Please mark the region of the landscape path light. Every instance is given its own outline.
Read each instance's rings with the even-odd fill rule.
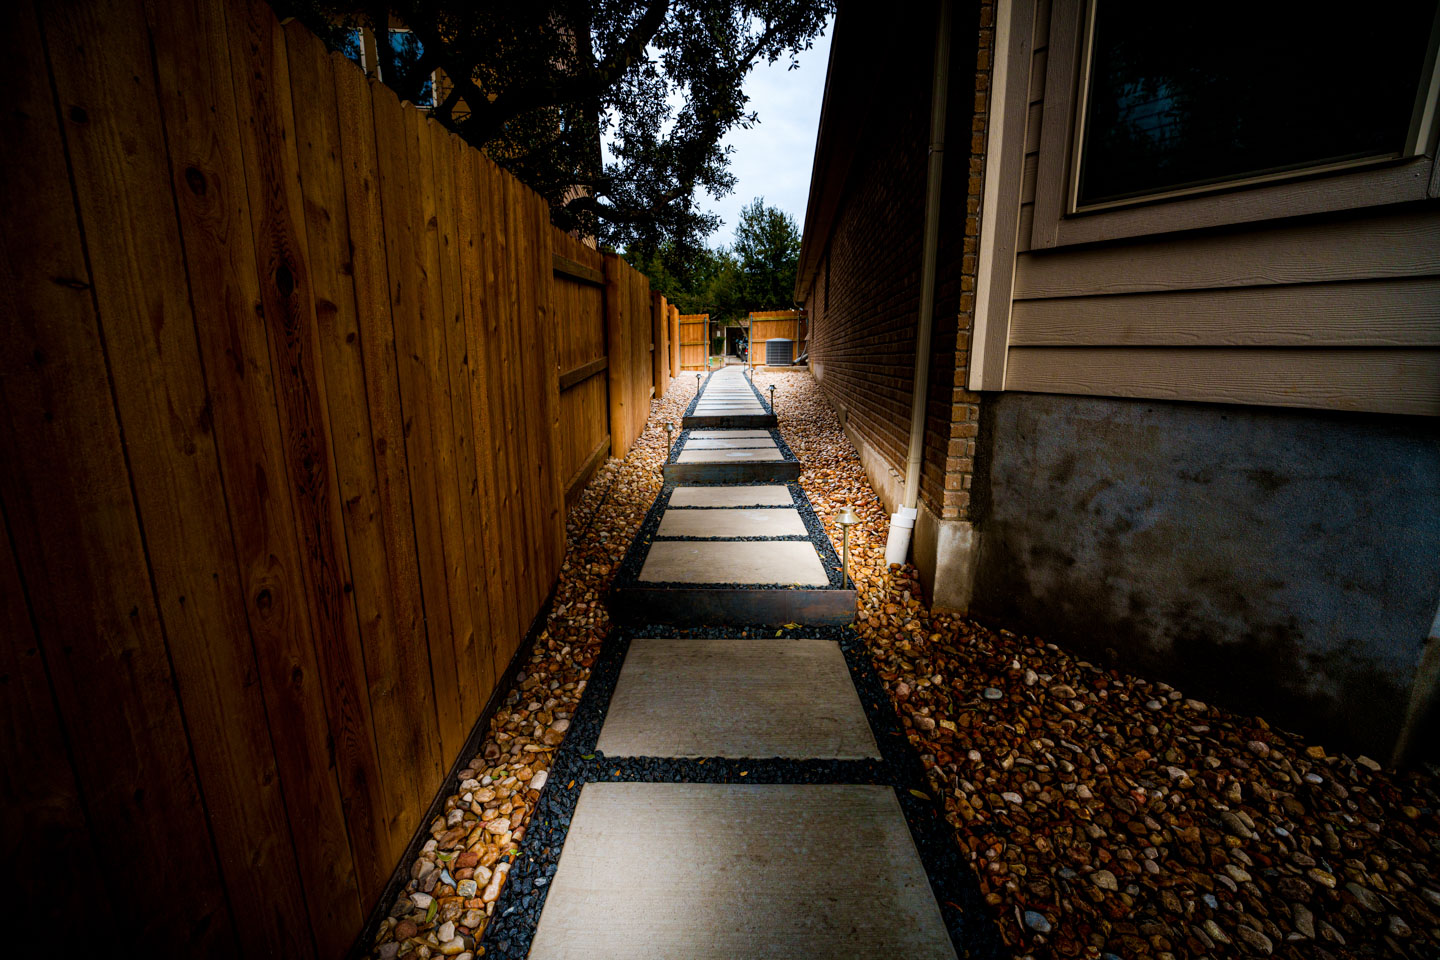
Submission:
[[[848,539],[850,527],[860,522],[860,518],[847,503],[835,516],[835,520],[842,528],[842,590],[848,585],[848,572],[849,550]]]
[[[772,383],[768,388],[770,395],[770,401],[771,413],[773,414],[775,410],[775,405],[774,403],[776,386]]]

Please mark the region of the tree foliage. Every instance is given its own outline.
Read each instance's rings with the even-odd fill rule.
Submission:
[[[742,209],[735,233],[734,251],[742,266],[742,284],[743,294],[753,310],[789,309],[792,305],[802,236],[793,218],[778,208],[765,206],[763,197],[758,197]]]
[[[756,198],[743,209],[732,248],[685,250],[666,242],[649,256],[635,246],[626,250],[626,259],[649,278],[651,289],[662,294],[684,314],[704,313],[721,322],[742,318],[752,311],[791,308],[801,235],[792,217],[777,208],[764,205],[763,198]]]
[[[298,17],[338,46],[345,41],[339,26],[367,25],[376,32],[382,78],[402,97],[416,102],[436,69],[454,83],[434,107],[435,118],[548,198],[556,225],[592,233],[607,247],[632,247],[653,257],[667,241],[681,256],[693,256],[718,221],[699,207],[700,193],[722,198],[735,186],[722,138],[731,128],[752,126],[759,118],[748,108],[742,82],[755,64],[795,59],[823,29],[835,0],[554,0],[530,3],[474,2],[470,0],[389,0],[357,6],[333,0],[273,0],[283,14]],[[389,28],[394,21],[406,25],[417,44]],[[601,138],[610,139],[613,161],[602,161]]]

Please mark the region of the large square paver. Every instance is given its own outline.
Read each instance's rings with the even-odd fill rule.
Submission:
[[[892,788],[868,785],[592,783],[584,785],[529,955],[532,960],[696,960],[743,958],[804,960],[904,958],[908,960],[954,960],[956,955]]]
[[[685,450],[716,449],[746,449],[761,448],[776,449],[777,445],[772,438],[697,438],[692,436],[686,440]]]
[[[668,504],[670,508],[687,507],[790,506],[794,501],[789,489],[782,485],[754,485],[750,486],[680,486],[674,489]]]
[[[641,582],[671,582],[725,584],[773,584],[828,587],[829,581],[814,545],[807,541],[654,541],[651,546],[639,577]]]
[[[807,536],[808,532],[800,515],[793,507],[781,508],[691,510],[687,509],[665,510],[656,533],[656,537],[718,537],[722,538]]]
[[[861,759],[881,756],[837,642],[821,639],[673,639],[635,638],[631,643],[596,747],[607,756]]]
[[[735,450],[713,449],[691,450],[688,445],[676,459],[676,463],[698,463],[765,462],[780,461],[784,459],[778,448],[751,448]]]

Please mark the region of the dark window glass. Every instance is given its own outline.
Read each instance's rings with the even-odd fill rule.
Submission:
[[[411,67],[423,56],[423,44],[410,30],[391,30],[391,42],[398,61],[404,67]],[[415,106],[434,107],[433,79],[426,77],[415,103]]]
[[[1204,184],[1360,158],[1398,155],[1405,145],[1435,14],[1434,0],[1387,0],[1367,6],[1350,3],[1278,3],[1271,0],[1177,4],[1130,0],[1097,0],[1077,204],[1083,206]]]
[[[363,46],[362,31],[358,28],[352,28],[344,31],[341,35],[341,44],[338,48],[343,55],[354,62],[363,66]]]

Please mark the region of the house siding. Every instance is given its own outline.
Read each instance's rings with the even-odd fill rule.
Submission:
[[[1199,401],[1406,414],[1440,413],[1440,201],[1395,203],[1311,216],[1266,219],[1197,231],[1206,215],[1246,216],[1247,190],[1150,209],[1174,209],[1184,229],[1115,241],[1040,250],[1032,247],[1038,193],[1063,191],[1063,185],[1041,182],[1046,165],[1042,149],[1064,151],[1052,133],[1064,128],[1063,118],[1046,115],[1056,98],[1046,96],[1061,58],[1050,27],[1065,35],[1079,21],[1079,0],[1035,1],[1032,55],[1013,64],[1010,82],[1029,93],[1014,261],[1014,293],[1010,308],[1003,385],[1005,390]]]

